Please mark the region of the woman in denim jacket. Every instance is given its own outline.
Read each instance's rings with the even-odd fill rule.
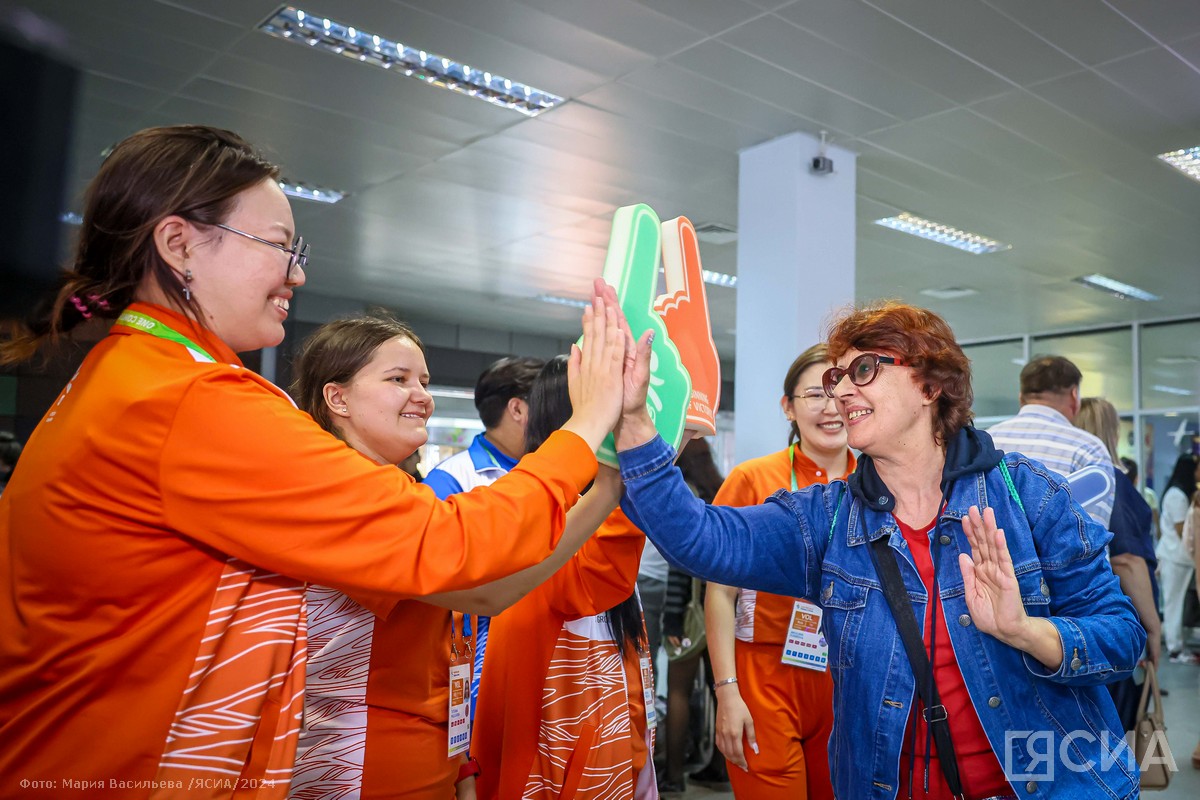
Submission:
[[[834,326],[828,344],[836,365],[823,382],[846,421],[850,446],[864,453],[849,480],[776,494],[759,507],[709,507],[695,499],[671,464],[675,454],[656,436],[642,397],[630,395],[616,436],[629,513],[672,563],[712,581],[808,598],[821,605],[834,691],[835,724],[829,750],[834,787],[838,798],[952,797],[933,730],[945,716],[965,798],[1125,798],[1138,796],[1138,771],[1105,685],[1132,671],[1146,642],[1143,627],[1108,565],[1105,548],[1110,536],[1073,502],[1065,481],[1035,461],[996,450],[987,434],[971,427],[970,365],[945,322],[932,312],[892,302],[846,313]],[[880,557],[894,557],[925,645],[940,700],[926,713],[876,565]]]

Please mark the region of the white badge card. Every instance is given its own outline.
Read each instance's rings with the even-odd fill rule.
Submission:
[[[653,730],[657,724],[657,712],[655,703],[656,697],[654,677],[650,658],[643,655],[640,660],[641,679],[647,724],[649,729]]]
[[[448,756],[453,757],[468,751],[470,743],[470,697],[471,663],[467,662],[450,666],[449,698]]]
[[[819,671],[825,671],[828,659],[828,645],[821,631],[822,609],[815,604],[802,600],[795,600],[794,607],[781,660],[785,664],[807,668]]]

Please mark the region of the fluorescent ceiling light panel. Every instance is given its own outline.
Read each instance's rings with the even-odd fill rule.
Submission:
[[[951,286],[940,288],[930,288],[921,290],[920,294],[943,300],[948,300],[961,298],[978,294],[977,290],[967,287],[959,287]]]
[[[315,16],[291,6],[283,6],[270,18],[260,25],[260,29],[273,36],[306,45],[388,70],[392,70],[435,86],[470,96],[532,117],[563,103],[564,98],[452,60],[446,57],[415,48],[323,17]]]
[[[1192,396],[1194,392],[1182,388],[1164,385],[1154,385],[1150,388],[1157,392],[1179,396]]]
[[[1194,180],[1200,181],[1200,146],[1160,154],[1156,157],[1175,168]]]
[[[1150,302],[1161,300],[1160,297],[1145,290],[1122,282],[1101,274],[1091,274],[1075,278],[1075,282],[1080,283],[1116,296],[1122,299],[1132,299]]]
[[[439,386],[429,386],[426,391],[432,396],[445,398],[474,400],[474,391],[470,389]]]
[[[281,180],[278,184],[286,195],[300,199],[330,204],[336,203],[345,197],[345,192],[310,185],[302,183],[297,183]]]
[[[561,305],[578,308],[585,308],[591,305],[591,301],[568,297],[543,294],[535,297],[536,300],[547,303]]]
[[[737,282],[737,276],[724,273],[707,270],[702,270],[702,275],[704,282],[708,284],[730,288],[736,288]]]
[[[921,218],[905,211],[897,216],[876,220],[875,224],[913,235],[975,254],[985,254],[1011,249],[1011,245],[983,236],[965,231],[946,225]]]

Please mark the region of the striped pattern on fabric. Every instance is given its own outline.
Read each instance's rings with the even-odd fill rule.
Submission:
[[[258,798],[286,798],[292,773],[303,703],[306,659],[306,637],[302,582],[258,569],[235,558],[230,558],[220,579],[190,677],[173,720],[158,768],[157,781],[181,781],[193,787],[188,798],[228,797],[238,778],[258,783]]]

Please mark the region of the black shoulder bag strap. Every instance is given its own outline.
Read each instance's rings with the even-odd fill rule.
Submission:
[[[931,730],[942,770],[952,795],[963,797],[962,786],[946,713],[932,675],[932,670],[912,604],[905,589],[896,559],[889,546],[887,536],[880,536],[870,543],[871,552],[884,594],[896,623],[914,675],[919,696],[925,707],[923,715]],[[930,602],[937,602],[937,598],[930,597]]]

